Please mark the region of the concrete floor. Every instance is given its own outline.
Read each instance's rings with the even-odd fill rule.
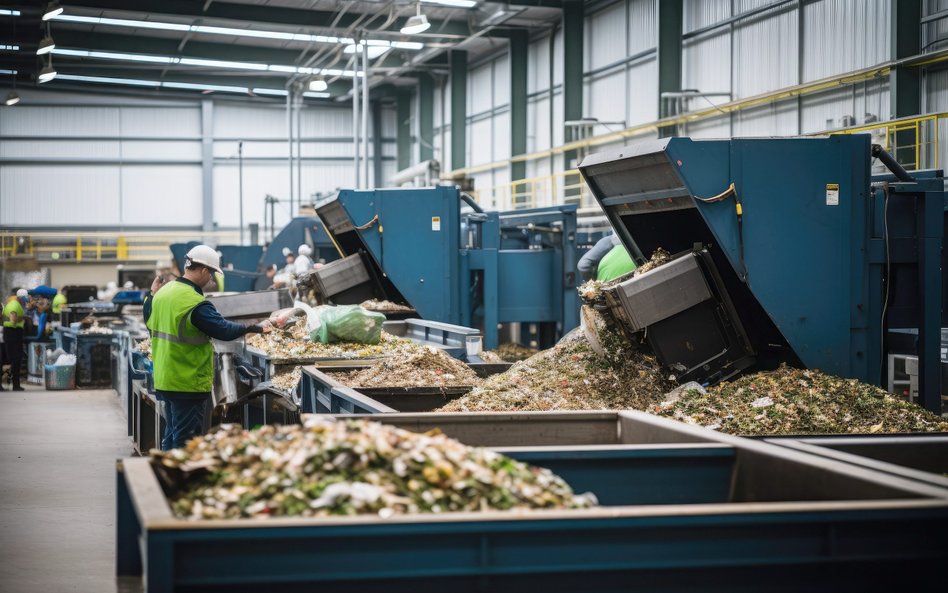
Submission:
[[[113,390],[46,391],[36,386],[26,385],[26,392],[0,392],[0,541],[0,590],[6,593],[49,591],[105,593],[140,589],[137,582],[117,582],[114,575],[115,507],[115,459],[132,455],[131,444],[126,435],[126,420]]]

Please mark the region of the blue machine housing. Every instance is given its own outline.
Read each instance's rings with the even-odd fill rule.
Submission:
[[[563,206],[506,212],[461,212],[461,193],[454,187],[366,190],[344,190],[317,206],[317,212],[343,256],[364,253],[376,285],[375,296],[413,307],[421,318],[483,329],[486,348],[498,346],[498,324],[515,322],[538,325],[537,340],[541,347],[550,345],[563,334],[578,325],[578,298],[575,290],[576,246],[576,206]]]
[[[921,403],[930,409],[940,411],[939,338],[944,303],[942,275],[946,196],[941,172],[918,172],[911,181],[899,181],[892,175],[870,177],[870,140],[868,135],[839,135],[823,138],[699,140],[672,138],[643,143],[585,158],[579,169],[630,253],[641,262],[659,246],[676,253],[700,244],[708,248],[762,365],[785,361],[876,384],[882,384],[885,327],[919,329],[918,351],[927,381]]]

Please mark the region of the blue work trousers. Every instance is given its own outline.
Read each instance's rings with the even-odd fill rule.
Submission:
[[[166,413],[166,421],[161,440],[161,450],[165,451],[171,449],[183,447],[187,441],[196,436],[204,434],[206,426],[207,409],[211,393],[157,391],[156,396],[165,403]]]

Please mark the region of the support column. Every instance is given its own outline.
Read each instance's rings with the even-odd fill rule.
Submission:
[[[381,100],[377,99],[372,102],[372,135],[373,147],[372,151],[373,171],[373,176],[372,180],[375,188],[380,188],[385,186],[385,181],[383,178],[383,169],[382,165],[383,161],[382,122],[382,105]]]
[[[890,0],[892,60],[897,60],[917,55],[921,52],[920,25],[922,14],[922,0]],[[921,69],[914,67],[897,66],[892,69],[890,75],[890,95],[891,117],[896,118],[918,115],[921,111]],[[915,162],[915,145],[917,141],[914,129],[896,133],[895,140],[896,144],[891,152],[899,163],[910,168],[919,168],[919,163]]]
[[[673,102],[662,100],[661,95],[665,92],[675,92],[681,90],[682,67],[682,30],[683,4],[682,0],[666,0],[657,2],[658,6],[658,38],[657,55],[658,77],[658,108],[659,118],[677,115],[673,106]],[[664,137],[676,135],[676,126],[666,126],[659,129],[659,136]]]
[[[576,0],[568,0],[563,2],[562,16],[564,63],[563,93],[564,99],[564,121],[575,121],[583,118],[584,19],[584,2]],[[564,155],[564,170],[569,170],[575,168],[576,151],[566,151]],[[564,139],[568,142],[575,139],[568,137],[564,132]]]
[[[457,170],[466,167],[466,135],[467,61],[467,51],[453,50],[450,53],[451,114],[452,135],[451,140],[451,169]]]
[[[418,104],[419,126],[419,162],[433,159],[434,133],[434,83],[432,77],[426,73],[420,73],[418,80]]]
[[[213,101],[209,99],[203,99],[201,103],[202,129],[202,230],[207,231],[214,231],[213,194],[213,169],[214,165],[213,144]]]
[[[527,153],[527,87],[529,40],[527,32],[523,30],[516,30],[511,32],[509,39],[510,103],[510,121],[511,157]],[[510,177],[512,181],[526,178],[526,162],[521,162],[511,162]]]
[[[410,125],[411,115],[411,91],[406,88],[399,88],[396,92],[396,112],[397,166],[398,170],[400,171],[410,166],[412,161],[411,148],[411,129]]]

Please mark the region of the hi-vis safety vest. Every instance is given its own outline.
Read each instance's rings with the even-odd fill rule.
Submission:
[[[151,332],[154,367],[154,382],[156,390],[186,392],[211,392],[213,383],[213,347],[209,338],[193,325],[190,318],[192,310],[206,299],[186,283],[174,281],[161,288],[153,297],[151,314],[146,325]]]
[[[613,247],[600,261],[597,270],[597,280],[602,281],[609,281],[624,275],[635,270],[636,266],[625,247],[620,244]]]

